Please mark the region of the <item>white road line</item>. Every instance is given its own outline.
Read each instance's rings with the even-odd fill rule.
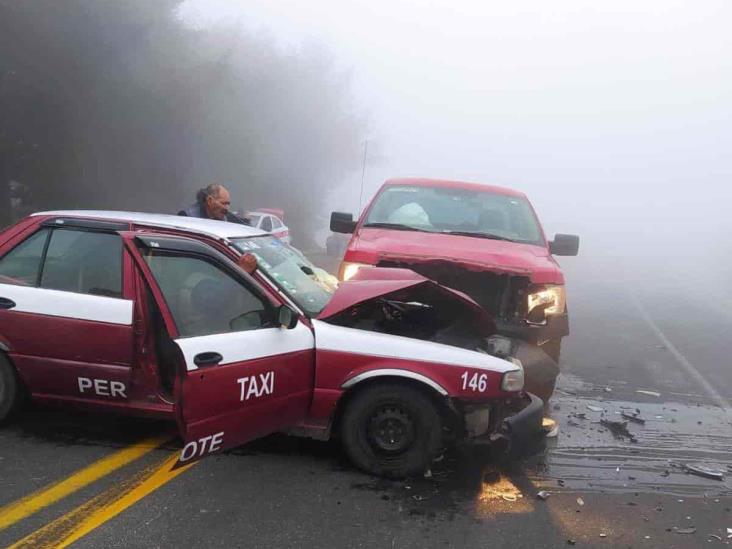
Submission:
[[[732,408],[728,400],[719,393],[704,377],[698,370],[675,346],[662,331],[650,316],[636,295],[631,292],[630,296],[643,319],[659,339],[673,355],[679,364],[707,393],[722,409],[727,416],[732,416]]]

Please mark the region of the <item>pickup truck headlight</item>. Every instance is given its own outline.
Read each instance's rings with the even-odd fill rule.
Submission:
[[[511,360],[519,366],[518,369],[504,373],[501,384],[501,390],[508,392],[517,392],[522,390],[524,386],[524,371],[521,363],[517,360]]]
[[[564,286],[546,286],[534,290],[528,294],[527,301],[527,320],[532,323],[540,324],[545,322],[547,317],[564,313],[566,306],[566,296]]]
[[[368,265],[360,263],[348,262],[343,261],[341,264],[339,271],[339,278],[343,281],[347,281],[353,277],[357,273],[360,268]]]

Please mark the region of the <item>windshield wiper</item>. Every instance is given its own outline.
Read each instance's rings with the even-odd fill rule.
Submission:
[[[385,228],[399,230],[403,230],[425,232],[434,232],[422,229],[416,227],[398,223],[378,222],[373,222],[371,223],[366,223],[362,226],[366,227],[381,228]]]
[[[517,242],[516,240],[490,233],[475,232],[467,231],[449,231],[442,231],[442,234],[465,236],[472,237],[489,239],[494,240],[498,240],[512,242]]]

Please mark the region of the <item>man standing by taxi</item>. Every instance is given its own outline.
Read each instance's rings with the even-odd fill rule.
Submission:
[[[230,212],[229,209],[231,203],[230,194],[227,188],[218,183],[213,183],[197,191],[196,203],[184,210],[179,211],[177,215],[225,221],[242,224],[250,225],[249,220],[245,218],[241,218]],[[244,254],[239,259],[237,263],[245,272],[251,274],[256,270],[257,264],[256,257],[252,254]]]
[[[237,216],[229,211],[231,203],[230,194],[227,188],[218,183],[212,183],[198,191],[196,197],[196,203],[186,209],[179,211],[177,215],[219,220],[249,225],[249,220]]]

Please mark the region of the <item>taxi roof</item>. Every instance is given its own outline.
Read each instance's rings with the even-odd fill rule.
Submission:
[[[246,225],[215,220],[165,214],[159,214],[136,212],[92,210],[59,210],[33,213],[32,216],[69,217],[112,221],[129,222],[134,224],[193,232],[225,239],[258,236],[270,234],[260,230]]]

